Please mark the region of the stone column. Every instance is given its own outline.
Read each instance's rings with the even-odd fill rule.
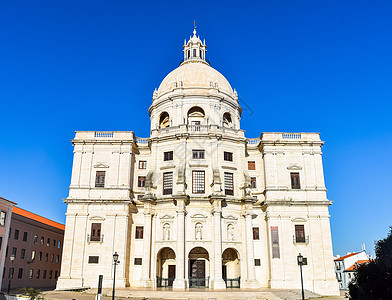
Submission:
[[[243,285],[244,288],[259,288],[259,285],[255,278],[254,252],[253,239],[253,235],[252,216],[253,214],[252,209],[250,204],[247,209],[245,214],[246,236],[247,261],[247,276],[246,280]]]
[[[213,206],[213,227],[214,225],[213,234],[214,256],[213,260],[214,268],[214,272],[212,280],[212,289],[226,289],[226,285],[222,277],[222,245],[221,222],[221,211],[222,213],[221,204],[221,199],[214,199]]]
[[[185,269],[186,264],[185,251],[185,205],[186,195],[181,197],[176,197],[177,203],[177,243],[176,266],[176,277],[173,283],[173,289],[182,289],[186,288]]]
[[[152,216],[151,205],[148,203],[144,203],[144,218],[143,241],[143,247],[142,270],[142,275],[141,280],[139,286],[146,287],[152,287],[152,281],[150,275],[151,248],[151,237],[152,229],[151,231],[152,220]]]

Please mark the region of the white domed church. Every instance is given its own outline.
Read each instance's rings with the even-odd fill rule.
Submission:
[[[301,253],[307,263],[303,267],[305,289],[324,295],[338,294],[338,288],[334,273],[330,224],[328,206],[332,203],[327,199],[323,172],[321,148],[323,144],[318,133],[262,133],[259,138],[245,138],[245,131],[240,128],[241,110],[236,92],[224,76],[212,67],[206,57],[206,45],[193,31],[193,35],[183,46],[184,57],[179,66],[164,78],[158,89],[154,91],[149,113],[151,121],[151,133],[149,138],[139,138],[131,131],[77,131],[73,140],[74,156],[69,196],[64,200],[67,204],[66,224],[61,272],[57,285],[58,289],[97,287],[99,275],[103,274],[103,287],[111,287],[113,282],[113,253],[118,252],[120,263],[116,269],[116,286],[183,289],[195,287],[214,289],[238,288],[251,289],[267,288],[297,289],[301,287],[297,256]]]

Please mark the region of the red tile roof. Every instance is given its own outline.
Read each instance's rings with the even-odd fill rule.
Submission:
[[[345,270],[345,272],[350,271],[354,271],[355,268],[358,263],[358,265],[362,265],[362,264],[370,262],[370,260],[359,260],[356,262],[351,266]]]
[[[59,223],[43,217],[28,211],[15,206],[13,206],[12,212],[14,213],[12,214],[17,214],[30,219],[34,220],[53,227],[63,230],[65,230],[65,225]]]
[[[360,253],[361,252],[355,252],[357,253],[352,253],[341,257],[334,260],[335,261],[340,261],[344,260],[344,259]]]

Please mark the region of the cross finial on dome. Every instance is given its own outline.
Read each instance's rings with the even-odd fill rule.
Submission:
[[[196,35],[196,29],[197,25],[196,27],[196,22],[194,19],[193,25],[194,23],[194,28],[193,33],[195,37]]]

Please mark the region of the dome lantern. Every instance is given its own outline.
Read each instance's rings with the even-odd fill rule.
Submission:
[[[194,61],[202,62],[208,64],[206,65],[210,65],[208,60],[205,58],[206,50],[207,47],[204,40],[204,42],[201,41],[199,36],[196,35],[196,26],[195,24],[192,37],[190,37],[188,41],[185,40],[183,48],[184,57],[182,61],[180,62],[180,66],[186,63]]]

